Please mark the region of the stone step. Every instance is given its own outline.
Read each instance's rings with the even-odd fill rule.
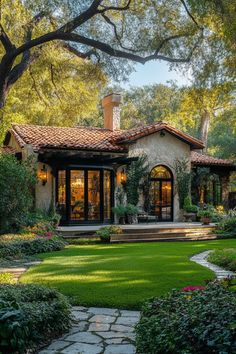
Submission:
[[[162,233],[166,233],[171,234],[169,233],[184,232],[194,232],[198,231],[205,232],[213,232],[211,231],[215,230],[215,226],[205,226],[201,225],[203,226],[184,227],[180,227],[166,228],[167,227],[159,228],[144,228],[140,226],[141,227],[133,228],[123,228],[123,233],[129,234],[136,233],[143,233],[141,234],[148,233],[156,233],[160,234]]]
[[[184,241],[198,241],[216,239],[217,237],[217,235],[212,234],[210,235],[199,236],[193,237],[189,236],[189,237],[184,236],[176,237],[171,237],[169,236],[164,238],[160,237],[151,238],[147,237],[134,238],[130,239],[128,236],[126,239],[115,239],[111,238],[111,243],[130,243],[135,242],[133,243],[144,242],[157,242]]]

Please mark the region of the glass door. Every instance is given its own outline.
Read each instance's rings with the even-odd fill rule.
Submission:
[[[72,220],[76,220],[81,221],[85,220],[85,190],[84,175],[84,171],[82,170],[71,170],[70,173],[70,219]]]
[[[91,221],[95,221],[95,220],[99,221],[101,217],[100,202],[100,171],[90,171],[90,170],[86,173],[88,173],[88,188],[87,193],[88,201],[87,199],[88,211],[88,220]]]
[[[172,217],[173,211],[173,180],[172,175],[170,171],[167,167],[160,165],[162,166],[157,166],[152,170],[150,175],[151,179],[150,196],[150,211],[151,215],[155,216],[157,221],[172,221],[173,215]]]

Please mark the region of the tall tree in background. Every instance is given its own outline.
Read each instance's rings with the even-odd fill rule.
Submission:
[[[83,58],[92,58],[97,61],[107,69],[119,70],[119,66],[125,64],[128,71],[127,60],[144,64],[148,61],[158,59],[176,63],[188,62],[203,36],[203,29],[191,15],[184,0],[153,1],[149,0],[93,0],[76,1],[70,0],[66,2],[62,0],[27,0],[23,1],[17,0],[10,1],[2,0],[1,6],[0,31],[0,108],[4,107],[7,96],[10,90],[28,68],[33,66],[35,62],[40,56],[45,44],[52,42],[63,47],[78,57]],[[10,32],[8,17],[12,12],[15,16],[15,21]],[[112,58],[124,59],[119,62],[110,60]],[[23,5],[24,9],[18,15],[18,11]]]

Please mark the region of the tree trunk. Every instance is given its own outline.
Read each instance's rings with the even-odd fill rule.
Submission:
[[[201,120],[199,130],[199,134],[200,138],[203,142],[205,146],[204,151],[205,152],[207,152],[208,135],[209,131],[210,121],[210,113],[208,111],[204,110],[201,115]]]

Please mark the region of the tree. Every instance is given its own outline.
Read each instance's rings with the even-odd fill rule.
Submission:
[[[145,64],[148,61],[158,59],[177,63],[188,62],[203,36],[203,30],[191,15],[184,0],[177,1],[171,0],[164,2],[133,0],[95,0],[75,2],[71,0],[66,3],[62,0],[52,1],[35,1],[27,0],[22,3],[18,0],[12,2],[2,0],[0,32],[1,51],[0,72],[0,108],[4,107],[7,95],[12,86],[21,78],[23,74],[40,56],[45,44],[54,42],[80,58],[92,58],[102,63],[105,59],[111,62],[111,57]],[[7,22],[8,15],[14,11],[15,15],[14,32],[10,37]],[[21,8],[21,21],[23,16],[25,23],[24,27],[18,26],[19,17],[16,13],[19,7]]]
[[[195,125],[198,136],[205,144],[205,151],[207,151],[208,142],[208,138],[210,126],[214,120],[217,120],[221,112],[228,109],[232,106],[233,102],[232,88],[230,83],[225,83],[220,85],[215,85],[211,87],[197,87],[195,86],[185,89],[182,99],[179,115],[184,120],[185,118],[190,119],[194,122],[195,120]]]
[[[24,222],[29,212],[33,206],[33,191],[36,181],[36,172],[32,168],[31,161],[21,162],[11,155],[3,154],[0,153],[0,216],[1,214],[0,223],[0,232],[7,232],[18,229]]]

